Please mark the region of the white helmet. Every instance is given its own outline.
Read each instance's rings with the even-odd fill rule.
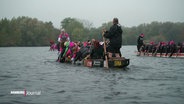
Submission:
[[[65,32],[65,29],[63,28],[62,27],[61,32]]]

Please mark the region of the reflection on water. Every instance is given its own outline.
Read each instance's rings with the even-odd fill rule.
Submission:
[[[55,62],[57,56],[57,52],[50,52],[48,47],[18,47],[0,48],[0,99],[0,103],[9,104],[36,104],[40,103],[43,104],[47,103],[58,104],[120,104],[140,104],[144,103],[155,104],[181,104],[184,100],[184,69],[183,71],[184,63],[183,59],[144,57],[137,57],[134,53],[136,46],[124,46],[122,49],[122,55],[130,59],[130,64],[127,68],[122,70],[116,69],[112,69],[108,70],[101,68],[90,68],[74,65],[66,64],[62,64]],[[10,92],[13,91],[21,91],[19,90],[36,91],[41,91],[41,95],[23,96],[25,95],[11,95]]]

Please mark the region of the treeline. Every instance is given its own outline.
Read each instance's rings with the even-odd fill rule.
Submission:
[[[137,41],[137,36],[138,38],[139,34],[144,33],[145,35],[145,42],[153,41],[157,42],[164,41],[168,41],[173,40],[176,42],[183,42],[184,40],[184,23],[179,23],[181,22],[176,23],[170,22],[153,22],[149,24],[142,24],[138,26],[130,27],[128,27],[122,26],[123,32],[122,41],[123,39],[123,45],[135,45]],[[112,26],[112,22],[103,23],[102,26],[101,26],[97,28],[93,28],[91,23],[88,21],[83,21],[72,18],[66,18],[61,22],[61,26],[65,28],[70,35],[73,40],[78,40],[85,41],[92,38],[100,40],[102,39],[101,33],[103,28],[107,29],[108,31],[111,26]],[[86,24],[88,25],[83,25]]]
[[[156,42],[164,41],[167,42],[171,40],[174,40],[176,42],[184,42],[184,23],[176,22],[178,23],[168,22],[153,22],[149,24],[142,24],[136,27],[135,26],[130,28],[126,27],[122,27],[124,28],[123,44],[136,44],[136,41],[135,41],[140,33],[144,33],[145,35],[145,42],[155,41]]]
[[[40,21],[35,18],[24,17],[23,15],[23,17],[13,18],[10,20],[9,20],[5,18],[0,21],[0,46],[43,46],[48,45],[50,40],[53,39],[55,39],[59,33],[59,30],[53,27],[53,26],[52,22],[44,22]]]
[[[52,23],[53,22],[44,22],[40,21],[35,18],[26,17],[22,16],[24,17],[13,18],[9,20],[5,18],[0,20],[0,46],[42,46],[49,45],[49,41],[52,40],[57,41],[57,38],[60,32],[60,29],[55,29]],[[165,23],[159,22],[153,22],[149,24],[142,24],[138,26],[130,27],[126,27],[122,26],[123,32],[124,32],[122,37],[123,39],[123,45],[135,45],[136,43],[137,38],[139,34],[144,33],[145,35],[145,39],[147,42],[152,41],[168,41],[173,40],[177,42],[183,42],[184,40],[184,23],[180,23],[164,22]],[[61,27],[65,28],[66,32],[69,33],[70,37],[72,41],[84,41],[89,40],[93,38],[95,39],[102,40],[101,32],[103,28],[104,28],[108,30],[112,24],[112,22],[103,23],[101,27],[95,28],[93,27],[92,23],[86,20],[82,20],[68,17],[61,21]]]

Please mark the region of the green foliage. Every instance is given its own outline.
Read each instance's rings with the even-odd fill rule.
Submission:
[[[69,18],[65,18],[62,22],[61,20],[61,27],[65,29],[68,34],[69,32],[70,37],[72,41],[86,41],[93,38],[98,39],[98,36],[96,36],[100,33],[99,32],[96,28],[91,28],[91,25],[93,25],[89,22],[85,20],[81,20],[74,18],[73,18],[67,17]]]
[[[83,40],[84,36],[85,32],[84,34],[84,28],[82,23],[78,21],[76,20],[78,19],[72,18],[68,17],[70,18],[65,18],[61,23],[62,29],[63,27],[66,31],[66,32],[70,34],[71,41],[72,40],[79,41],[83,41],[84,39]]]
[[[36,19],[37,18],[32,18],[26,17],[22,16],[24,17],[13,18],[10,20],[6,19],[6,18],[1,20],[0,23],[0,46],[38,46],[49,45],[49,41],[52,40],[56,40],[59,32],[59,30],[54,28],[52,24],[52,22],[45,22],[45,23]]]
[[[123,27],[124,32],[123,37],[123,44],[127,45],[128,44],[136,44],[136,40],[139,35],[139,34],[144,33],[145,35],[145,40],[149,42],[149,41],[153,41],[157,42],[162,41],[167,41],[174,40],[176,42],[183,42],[184,40],[184,23],[181,23],[177,22],[179,23],[165,22],[164,23],[158,22],[153,22],[150,24],[142,24],[136,27],[126,28],[128,27]]]
[[[31,18],[23,16],[17,18],[13,18],[10,20],[4,18],[0,20],[0,46],[40,46],[49,45],[49,41],[51,40],[55,40],[56,41],[60,31],[59,29],[54,28],[52,22],[44,22],[40,21],[35,18]],[[123,44],[126,45],[135,45],[136,43],[137,38],[139,34],[144,33],[145,35],[145,39],[147,42],[152,41],[168,41],[173,40],[177,42],[183,42],[184,40],[184,23],[180,23],[164,22],[165,23],[153,21],[155,22],[153,22],[149,24],[140,24],[139,26],[127,27],[122,26],[123,32],[122,36]],[[112,22],[103,23],[100,27],[96,28],[92,27],[92,23],[86,20],[81,20],[74,18],[72,18],[68,17],[61,21],[61,27],[64,28],[69,35],[72,41],[85,41],[93,39],[102,40],[102,36],[101,34],[103,29],[110,30],[108,29],[112,26]]]

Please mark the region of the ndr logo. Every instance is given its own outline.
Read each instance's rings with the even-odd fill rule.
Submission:
[[[41,91],[27,91],[26,89],[23,91],[11,91],[10,94],[17,95],[17,94],[21,94],[25,96],[30,95],[41,95]]]

